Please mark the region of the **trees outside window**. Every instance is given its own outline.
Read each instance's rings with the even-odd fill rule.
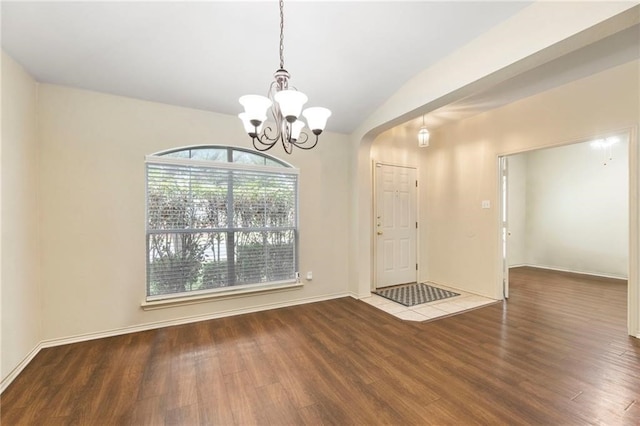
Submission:
[[[235,148],[215,146],[182,149],[147,157],[147,299],[156,299],[212,291],[230,287],[262,285],[269,283],[295,281],[297,268],[297,170],[269,156]]]

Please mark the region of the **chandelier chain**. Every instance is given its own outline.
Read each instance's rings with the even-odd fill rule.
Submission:
[[[318,106],[301,110],[308,97],[294,87],[290,88],[288,83],[290,75],[284,67],[284,0],[279,0],[280,23],[279,54],[280,66],[273,75],[274,79],[270,84],[267,96],[251,95],[242,96],[239,100],[246,110],[238,115],[243,123],[246,132],[251,137],[254,149],[258,151],[265,151],[271,149],[276,143],[281,142],[285,152],[291,154],[294,147],[306,150],[313,149],[317,144],[320,136],[332,111]],[[300,118],[302,114],[306,119],[309,133],[303,131],[305,124]],[[264,126],[270,111],[273,124]]]
[[[284,15],[283,10],[284,4],[284,0],[280,0],[279,2],[280,14],[280,43],[279,47],[280,61],[280,69],[284,69]]]

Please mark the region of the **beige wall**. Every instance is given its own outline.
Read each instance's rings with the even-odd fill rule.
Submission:
[[[352,156],[355,184],[352,194],[352,249],[350,253],[350,292],[357,297],[368,296],[372,275],[372,263],[373,243],[372,237],[371,148],[373,140],[384,131],[480,91],[487,90],[500,82],[597,41],[637,23],[638,17],[638,6],[633,2],[542,2],[538,1],[525,8],[517,14],[478,37],[431,67],[421,72],[407,82],[370,116],[366,118],[350,138],[353,149],[357,154]]]
[[[611,160],[604,150],[594,148],[588,141],[547,149],[541,149],[508,157],[509,185],[522,183],[509,191],[516,200],[509,200],[509,244],[514,239],[519,240],[523,251],[518,258],[517,241],[509,247],[517,250],[507,252],[510,263],[524,264],[546,268],[624,279],[628,279],[629,225],[629,162],[628,135],[618,135],[619,141],[611,147]]]
[[[403,134],[397,128],[383,133],[371,143],[370,157],[376,161],[418,166],[420,173],[419,205],[421,226],[419,236],[421,273],[419,278],[491,297],[501,298],[498,284],[500,277],[500,255],[498,233],[498,156],[545,147],[582,141],[622,129],[635,128],[640,120],[639,93],[639,62],[635,61],[497,109],[432,131],[431,146],[421,150],[416,147],[414,134]],[[481,209],[481,200],[490,200],[492,208]],[[361,287],[358,294],[366,296],[366,287]]]
[[[2,254],[0,265],[1,317],[1,376],[3,383],[38,344],[41,338],[40,327],[41,321],[39,279],[38,206],[37,166],[38,156],[36,111],[37,93],[37,83],[15,62],[2,51],[1,85],[2,92],[1,171],[1,244]]]
[[[423,152],[422,163],[428,174],[427,185],[421,189],[421,204],[425,206],[422,219],[429,229],[426,243],[428,255],[421,260],[428,263],[429,280],[491,297],[500,297],[496,284],[500,275],[499,260],[497,207],[498,203],[498,180],[497,159],[499,155],[519,152],[535,148],[584,140],[594,136],[637,125],[639,117],[638,61],[629,63],[477,116],[434,130],[431,147]],[[485,199],[491,201],[492,209],[480,209],[480,202]]]
[[[508,183],[507,187],[508,191],[507,198],[508,196],[508,231],[507,248],[509,267],[522,266],[527,264],[526,248],[527,225],[526,227],[527,212],[527,153],[508,156]]]
[[[300,268],[302,277],[313,270],[313,280],[300,289],[149,311],[142,311],[140,304],[145,296],[145,155],[180,146],[204,144],[217,144],[250,147],[250,141],[236,117],[49,85],[41,85],[39,107],[41,133],[42,253],[43,318],[43,339],[54,339],[177,320],[190,317],[214,315],[344,295],[347,291],[348,260],[349,176],[350,148],[345,135],[324,133],[314,152],[297,151],[289,157],[279,148],[272,153],[300,169]]]

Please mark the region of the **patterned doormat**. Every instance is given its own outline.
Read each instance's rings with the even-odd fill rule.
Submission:
[[[422,283],[417,283],[413,284],[377,290],[373,293],[408,307],[421,304],[452,297],[459,296],[459,294],[454,292],[435,287]]]

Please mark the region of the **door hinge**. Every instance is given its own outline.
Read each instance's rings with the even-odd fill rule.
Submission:
[[[416,272],[418,269],[418,265],[416,262]]]
[[[416,230],[418,227],[418,223],[416,220]]]
[[[416,180],[415,183],[416,183],[416,187],[418,187],[418,180]]]

